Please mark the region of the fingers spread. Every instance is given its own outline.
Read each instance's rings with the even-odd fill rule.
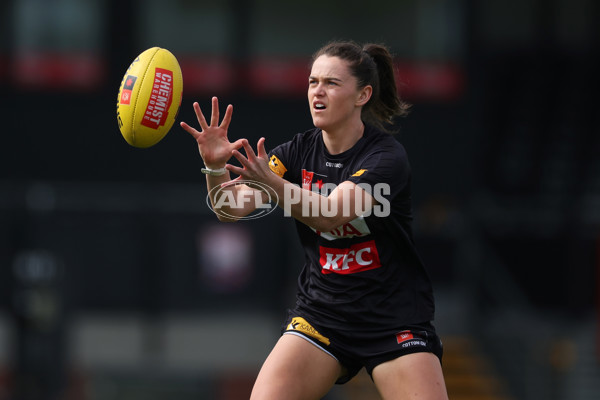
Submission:
[[[226,164],[225,168],[229,171],[237,175],[239,175],[235,180],[243,179],[242,178],[242,174],[244,171],[244,169],[230,164]]]
[[[254,151],[246,139],[243,139],[242,142],[244,149],[248,158],[248,160],[254,160],[256,157],[256,155]]]
[[[197,140],[201,137],[201,133],[199,132],[194,128],[190,126],[186,123],[185,122],[181,122],[180,125],[184,130],[190,134]]]
[[[261,137],[258,142],[257,147],[258,156],[261,158],[267,158],[267,153],[265,149],[264,142],[265,144],[265,138],[263,137]]]
[[[233,150],[232,152],[232,156],[233,156],[243,165],[241,166],[247,167],[249,164],[249,162],[247,158],[241,153],[237,150]]]
[[[210,125],[211,127],[215,127],[219,125],[219,108],[218,99],[216,96],[212,98],[212,108],[211,121]]]
[[[232,118],[233,106],[230,104],[229,104],[226,110],[226,112],[220,127],[225,129],[227,130],[230,124]]]
[[[194,101],[193,107],[199,123],[202,130],[204,130],[208,128],[208,126],[205,118],[198,103]]]
[[[245,139],[238,139],[238,140],[232,143],[231,144],[232,149],[236,149],[239,150],[243,145],[243,140]]]

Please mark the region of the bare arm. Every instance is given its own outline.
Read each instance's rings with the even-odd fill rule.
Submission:
[[[278,197],[278,204],[285,212],[307,225],[319,231],[328,232],[360,216],[374,205],[373,197],[351,181],[342,182],[327,197],[299,187],[274,174],[268,166],[268,157],[264,145],[265,139],[261,138],[257,144],[258,156],[245,138],[232,143],[228,141],[227,134],[233,111],[233,106],[229,105],[220,125],[219,116],[218,99],[213,96],[210,126],[206,120],[197,102],[193,105],[201,131],[196,130],[183,121],[181,127],[192,135],[198,143],[199,152],[207,168],[216,169],[227,168],[225,174],[218,176],[207,175],[206,180],[212,206],[221,221],[232,222],[253,212],[256,208],[256,202],[239,200],[259,198],[265,203],[270,194]],[[260,190],[249,186],[243,181],[255,181],[267,186],[271,193],[267,194]],[[233,154],[241,162],[242,168],[226,164]],[[223,201],[221,196],[230,196],[233,202]],[[232,181],[230,172],[240,175]],[[238,151],[243,145],[246,157]]]
[[[349,181],[343,182],[334,189],[329,196],[324,196],[293,184],[273,173],[268,166],[268,157],[264,145],[265,139],[261,138],[257,144],[258,155],[253,150],[246,139],[241,140],[246,154],[246,158],[236,149],[231,153],[242,163],[242,168],[231,165],[227,165],[228,170],[240,175],[239,179],[258,181],[268,186],[278,199],[278,204],[287,213],[308,226],[323,232],[328,232],[355,219],[374,206],[375,201],[372,196],[357,185]]]

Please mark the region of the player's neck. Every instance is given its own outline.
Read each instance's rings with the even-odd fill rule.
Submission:
[[[354,146],[362,137],[364,133],[365,127],[362,121],[360,119],[357,123],[337,129],[323,130],[323,141],[328,152],[333,155],[339,154],[348,150]]]

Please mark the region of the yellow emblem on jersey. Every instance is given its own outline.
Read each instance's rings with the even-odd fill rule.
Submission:
[[[365,169],[361,169],[359,170],[352,175],[353,177],[357,177],[362,175],[366,172],[368,171]]]
[[[279,159],[274,155],[272,155],[269,162],[269,166],[272,171],[280,177],[284,177],[283,176],[287,170],[287,169]]]
[[[294,317],[291,322],[287,327],[286,331],[297,331],[305,334],[313,338],[326,345],[330,345],[330,340],[322,335],[315,329],[304,319],[300,317]]]

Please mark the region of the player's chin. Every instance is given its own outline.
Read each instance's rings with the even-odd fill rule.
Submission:
[[[315,116],[313,113],[312,117],[313,125],[317,128],[321,128],[319,129],[325,130],[327,125],[325,120],[321,117],[319,116]]]

